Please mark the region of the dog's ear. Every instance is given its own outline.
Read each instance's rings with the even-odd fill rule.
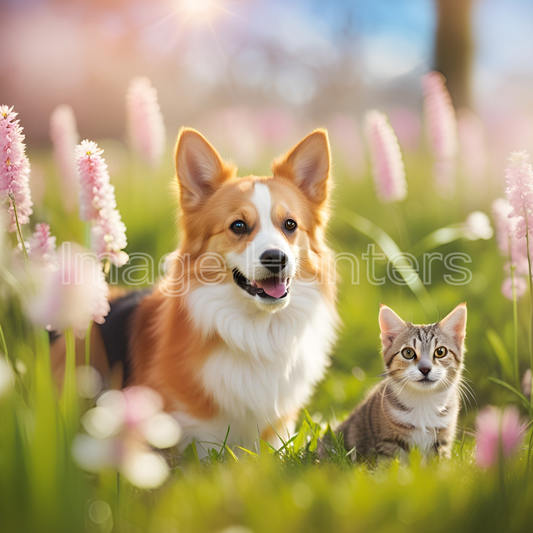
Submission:
[[[182,128],[179,133],[176,144],[175,155],[176,172],[180,191],[180,201],[183,209],[197,207],[213,194],[222,183],[235,175],[236,170],[234,166],[226,164],[210,143],[196,130],[188,128]]]
[[[313,203],[322,204],[327,200],[328,192],[328,181],[331,164],[330,149],[327,131],[323,129],[317,129],[306,137],[285,155],[275,160],[272,167],[274,176],[284,177],[293,181]]]

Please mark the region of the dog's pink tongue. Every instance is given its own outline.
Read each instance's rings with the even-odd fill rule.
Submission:
[[[283,296],[286,292],[286,280],[276,277],[272,277],[261,280],[256,280],[256,284],[258,288],[262,288],[266,294],[270,296],[275,298],[279,298]]]

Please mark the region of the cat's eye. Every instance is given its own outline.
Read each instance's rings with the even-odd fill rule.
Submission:
[[[414,350],[411,348],[404,348],[402,351],[402,356],[406,359],[410,360],[414,358],[416,354]]]
[[[242,234],[247,230],[247,226],[245,222],[242,220],[236,220],[231,224],[230,228],[234,233],[238,234]]]
[[[284,224],[285,229],[292,232],[293,231],[297,228],[297,224],[295,221],[291,219],[287,219]]]
[[[444,357],[447,353],[447,349],[444,347],[438,347],[435,351],[434,353],[435,357],[440,358]]]

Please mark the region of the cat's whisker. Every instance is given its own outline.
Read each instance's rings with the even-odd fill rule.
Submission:
[[[471,386],[461,380],[460,381],[460,387],[465,393],[476,405],[477,407],[477,402],[475,396],[475,394]]]

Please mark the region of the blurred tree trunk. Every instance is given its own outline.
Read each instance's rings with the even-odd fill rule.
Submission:
[[[471,103],[470,85],[473,54],[472,19],[472,7],[474,0],[436,0],[438,21],[435,40],[435,68],[443,73],[446,77],[449,90],[455,107],[469,107]]]

